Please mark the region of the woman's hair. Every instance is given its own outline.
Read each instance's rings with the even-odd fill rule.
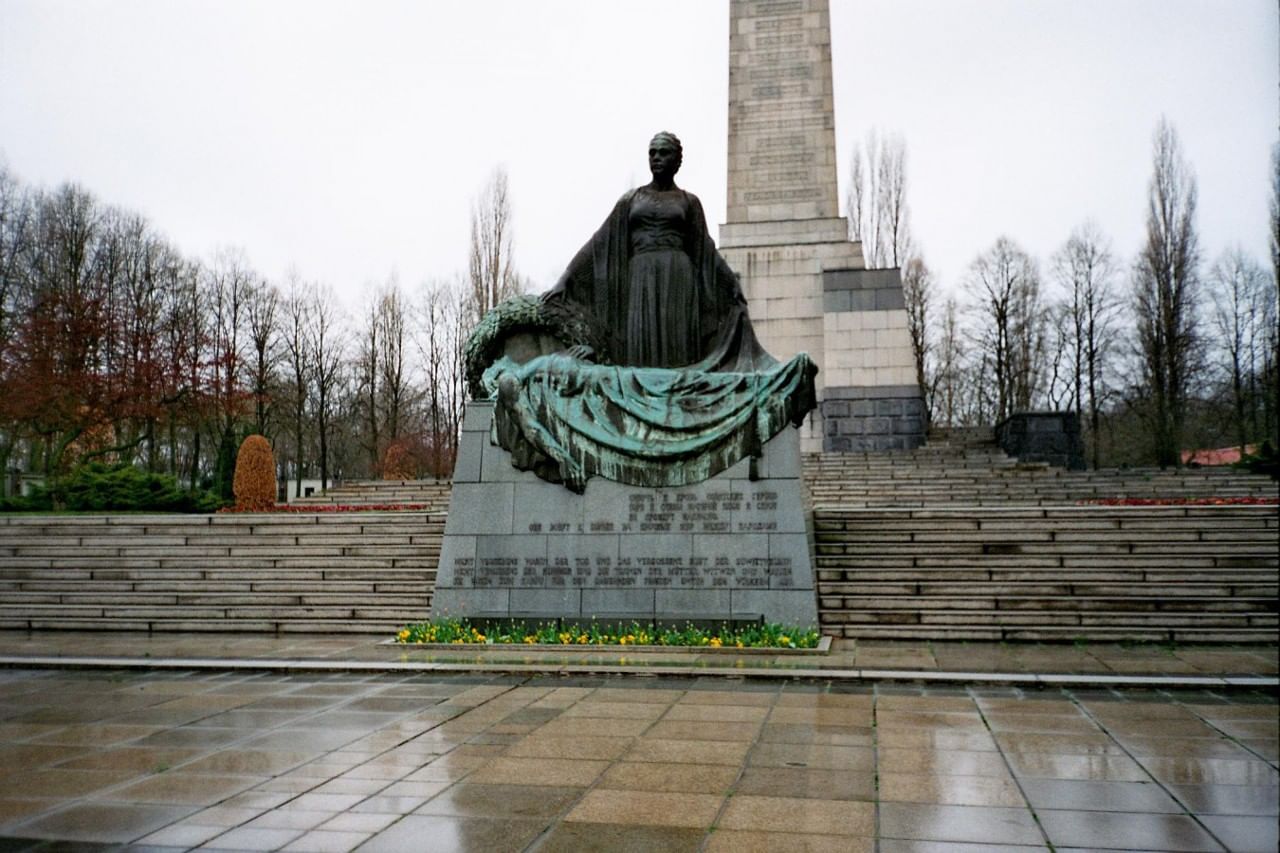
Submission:
[[[652,139],[650,143],[651,146],[660,140],[668,142],[675,148],[677,157],[676,162],[676,169],[678,170],[682,163],[683,152],[681,143],[678,137],[674,134],[668,131],[659,131]]]

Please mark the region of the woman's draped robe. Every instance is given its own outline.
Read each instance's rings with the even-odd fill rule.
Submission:
[[[512,454],[513,465],[581,492],[592,475],[636,486],[681,486],[706,480],[746,457],[759,457],[763,443],[789,424],[799,425],[816,404],[814,377],[818,369],[803,352],[782,365],[764,350],[754,334],[738,279],[714,247],[699,201],[690,193],[684,245],[694,274],[699,317],[687,318],[674,311],[660,312],[658,321],[672,325],[667,335],[697,334],[701,358],[689,365],[656,367],[625,364],[629,334],[638,334],[630,308],[631,208],[636,189],[624,194],[602,226],[575,256],[558,283],[544,298],[551,304],[561,301],[588,318],[607,351],[595,353],[596,364],[561,353],[539,356],[519,365],[504,356],[485,371],[484,386],[496,403],[494,432],[497,442]]]

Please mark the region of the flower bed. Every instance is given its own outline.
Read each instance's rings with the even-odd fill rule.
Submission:
[[[290,504],[277,504],[269,508],[254,510],[241,510],[229,506],[217,511],[220,513],[234,513],[241,512],[264,513],[325,513],[391,511],[421,511],[431,509],[431,505],[419,503],[399,503],[397,504],[316,504],[312,505]]]
[[[1127,506],[1206,506],[1257,505],[1280,505],[1280,498],[1240,496],[1242,497],[1180,497],[1158,498],[1126,498],[1122,497],[1112,498],[1083,499],[1075,502],[1080,505]]]
[[[742,649],[816,649],[821,641],[819,631],[775,624],[749,625],[736,628],[726,625],[713,629],[705,629],[690,624],[682,628],[662,628],[633,622],[629,624],[572,624],[508,622],[495,624],[483,629],[464,619],[441,619],[407,625],[396,634],[396,642],[402,644],[572,646],[643,646]]]

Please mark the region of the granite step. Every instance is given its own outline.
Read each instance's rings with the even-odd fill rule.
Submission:
[[[1219,507],[1130,507],[885,509],[817,508],[815,522],[820,617],[828,631],[840,636],[939,638],[938,625],[992,638],[1032,637],[1063,638],[1068,629],[1094,636],[1095,629],[1135,631],[1134,636],[1228,636],[1234,640],[1276,623],[1280,535],[1274,506],[1223,506]]]

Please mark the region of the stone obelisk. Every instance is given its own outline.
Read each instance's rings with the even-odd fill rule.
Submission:
[[[911,448],[923,442],[923,407],[917,384],[898,269],[867,270],[859,243],[849,241],[847,220],[839,215],[829,0],[730,0],[730,45],[727,221],[720,229],[720,251],[741,278],[755,328],[764,346],[780,360],[805,350],[819,366],[820,407],[807,424],[801,440],[806,450],[871,450]]]

